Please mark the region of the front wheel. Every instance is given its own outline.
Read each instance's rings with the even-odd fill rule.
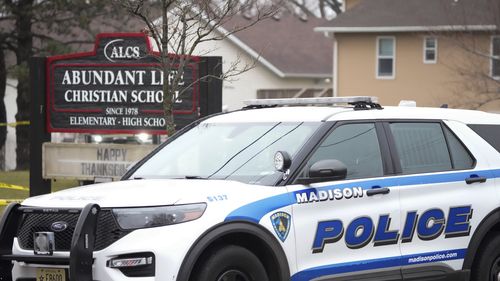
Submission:
[[[478,257],[473,266],[472,271],[471,281],[500,281],[500,234],[496,234],[498,235],[488,237],[485,241],[484,246],[481,247],[478,253]]]
[[[209,254],[206,259],[197,270],[197,272],[193,280],[196,281],[269,281],[265,268],[255,254],[245,248],[239,246],[229,245],[218,249]]]

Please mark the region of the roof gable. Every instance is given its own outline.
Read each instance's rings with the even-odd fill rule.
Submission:
[[[290,14],[285,14],[278,20],[271,18],[267,18],[248,28],[231,35],[227,38],[254,58],[258,58],[263,64],[280,77],[298,77],[327,78],[332,76],[333,53],[332,52],[333,43],[331,39],[325,37],[321,34],[314,32],[314,27],[325,23],[328,21],[311,16],[305,22],[297,17]],[[250,21],[242,16],[234,16],[218,31],[223,33],[236,27],[248,25]]]

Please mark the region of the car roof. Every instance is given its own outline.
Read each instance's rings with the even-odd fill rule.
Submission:
[[[325,121],[329,116],[343,112],[352,111],[352,108],[335,107],[303,106],[292,106],[288,107],[276,107],[266,108],[246,109],[232,112],[216,116],[207,120],[207,122],[212,123],[257,122],[316,122]]]
[[[453,120],[468,124],[500,124],[500,114],[481,112],[483,111],[440,108],[418,107],[397,107],[389,106],[382,109],[355,110],[351,107],[325,106],[286,106],[282,107],[269,107],[241,110],[215,116],[204,121],[208,123],[220,123],[285,122],[312,122],[331,121],[354,120],[366,120],[403,119],[410,120],[414,119],[433,120]]]
[[[461,122],[467,124],[500,124],[500,114],[489,113],[481,111],[472,110],[441,108],[421,107],[399,107],[389,106],[379,110],[363,110],[362,112],[353,110],[337,116],[332,116],[329,121],[337,120],[380,119],[405,119],[409,120],[413,119],[434,120],[452,120]]]

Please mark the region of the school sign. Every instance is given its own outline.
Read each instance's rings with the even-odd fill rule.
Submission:
[[[160,62],[159,54],[153,51],[148,38],[142,33],[98,34],[93,52],[51,57],[47,59],[47,114],[49,132],[112,133],[130,133],[145,132],[157,134],[165,133],[165,120],[163,116],[163,89],[164,77]],[[198,80],[203,74],[199,71],[205,67],[206,61],[199,57],[186,57],[187,62],[179,84],[180,90],[175,93],[174,104],[175,123],[179,129],[200,117],[200,95],[204,94],[200,89],[201,84]],[[177,73],[179,57],[171,55],[172,69],[167,78],[172,82],[173,76]]]
[[[162,87],[167,78],[170,83],[178,72],[181,58],[186,61],[180,81],[178,81],[179,89],[174,95],[174,120],[177,130],[202,117],[222,111],[222,81],[208,77],[219,77],[222,72],[222,57],[193,57],[170,55],[171,67],[170,73],[164,75],[160,61],[160,54],[154,51],[147,36],[142,33],[105,33],[98,35],[92,51],[51,57],[34,57],[30,63],[30,76],[32,93],[31,122],[31,144],[30,186],[34,186],[29,195],[36,195],[50,192],[50,179],[59,178],[69,178],[83,180],[118,180],[130,165],[151,151],[156,145],[95,144],[51,143],[51,132],[97,134],[170,134],[166,130],[163,105],[164,97]]]

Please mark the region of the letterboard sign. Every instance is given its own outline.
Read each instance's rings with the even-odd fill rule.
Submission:
[[[98,35],[92,52],[50,57],[47,60],[47,131],[52,132],[106,133],[133,133],[144,132],[156,134],[166,133],[163,106],[163,74],[159,61],[159,53],[153,52],[148,37],[142,33],[110,33]],[[182,94],[176,93],[174,107],[174,118],[177,128],[183,127],[198,118],[199,84],[197,80],[199,76],[199,57],[190,57],[179,85],[182,87]],[[173,68],[168,79],[173,79],[179,57],[171,56],[173,60]]]

